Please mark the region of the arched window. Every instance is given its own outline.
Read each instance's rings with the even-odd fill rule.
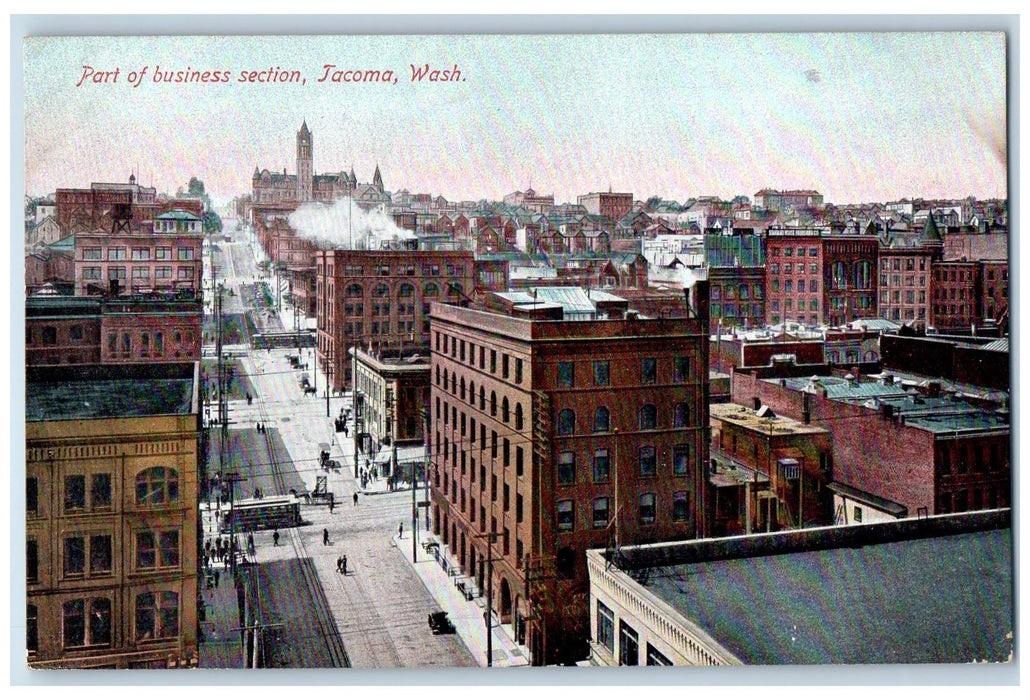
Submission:
[[[401,283],[399,290],[399,296],[403,298],[404,297],[410,297],[414,296],[414,286],[409,283]]]
[[[177,470],[164,467],[154,467],[138,472],[136,479],[136,505],[160,505],[177,503],[179,495],[179,483]]]
[[[461,284],[457,282],[453,282],[448,284],[448,296],[461,296],[463,293],[463,288]]]
[[[497,411],[497,403],[496,392],[492,391],[490,398],[490,412],[491,416],[496,417]]]
[[[506,396],[502,398],[501,407],[501,412],[502,422],[508,423],[510,419],[510,411],[508,398]]]
[[[559,413],[558,420],[558,435],[572,435],[575,431],[575,413],[570,409],[564,409]]]
[[[594,432],[608,432],[610,429],[610,410],[603,406],[596,408],[594,420]]]
[[[641,430],[654,430],[657,426],[657,410],[655,404],[646,404],[640,409],[639,420],[639,425]]]
[[[470,380],[468,400],[469,404],[474,406],[475,402],[475,382]]]
[[[687,428],[690,420],[688,406],[686,402],[675,404],[673,415],[674,419],[673,428]]]
[[[524,426],[524,417],[522,408],[521,403],[517,403],[515,409],[515,430],[522,430]]]
[[[749,300],[749,287],[745,284],[740,284],[738,292],[738,299],[744,301]]]
[[[356,283],[352,283],[346,287],[345,294],[346,297],[354,298],[355,297],[363,297],[364,292],[362,286]]]
[[[441,381],[441,374],[440,367],[438,364],[436,367],[436,385],[440,387]]]
[[[463,376],[459,381],[460,395],[460,399],[465,402],[466,396],[466,386],[465,381]]]
[[[382,298],[389,297],[390,293],[388,285],[384,284],[380,284],[375,287],[373,295],[375,297]]]
[[[430,298],[439,296],[439,287],[434,283],[429,283],[425,286],[424,295],[425,297]]]
[[[479,408],[481,411],[485,410],[486,405],[485,398],[485,390],[481,385],[479,392]]]

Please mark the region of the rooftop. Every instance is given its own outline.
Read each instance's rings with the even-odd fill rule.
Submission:
[[[947,516],[803,531],[790,539],[774,534],[672,544],[694,552],[694,561],[629,571],[650,592],[694,622],[745,664],[967,663],[977,661],[1007,662],[1013,653],[1013,588],[1010,510]],[[646,547],[623,549],[628,556],[638,557]]]
[[[746,429],[765,434],[796,434],[794,435],[828,433],[827,429],[814,424],[808,424],[789,418],[770,413],[766,416],[759,416],[757,412],[747,407],[732,403],[710,404],[710,417],[714,420],[718,420],[736,425]]]
[[[159,365],[96,366],[91,368],[71,368],[79,370],[78,376],[64,368],[30,370],[26,380],[26,422],[137,417],[168,415],[187,415],[197,411],[196,370],[195,362]]]

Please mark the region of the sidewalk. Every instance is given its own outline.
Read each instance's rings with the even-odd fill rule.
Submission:
[[[458,634],[479,666],[486,666],[486,646],[485,623],[486,602],[485,594],[470,600],[455,586],[456,577],[446,573],[439,562],[420,545],[428,540],[436,542],[435,538],[421,535],[417,553],[417,563],[411,563],[411,532],[406,530],[402,537],[393,536],[393,540],[408,562],[442,610],[446,611]],[[494,608],[494,626],[492,630],[492,654],[494,667],[516,667],[529,665],[527,648],[513,642],[510,625],[501,625]],[[441,559],[445,554],[447,549],[440,545]],[[495,590],[494,605],[498,602],[498,595]]]

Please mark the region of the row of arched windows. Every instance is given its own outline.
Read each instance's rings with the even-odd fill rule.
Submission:
[[[524,428],[525,418],[523,406],[520,402],[514,402],[514,409],[507,396],[502,396],[499,403],[496,391],[491,390],[488,398],[484,387],[480,385],[478,391],[478,409],[484,412],[488,410],[492,417],[498,417],[499,410],[501,422],[507,424],[511,423],[514,416],[514,430],[520,430]],[[459,378],[457,372],[441,371],[440,366],[436,366],[436,384],[475,408],[477,404],[476,382],[471,379],[467,386],[463,375]]]
[[[356,298],[364,296],[364,289],[362,285],[357,283],[350,283],[344,290],[344,297]],[[435,298],[441,296],[440,286],[431,282],[426,284],[423,290],[423,298]],[[386,298],[391,296],[390,286],[386,284],[378,284],[373,289],[372,296],[376,298]],[[398,288],[398,296],[403,298],[415,296],[415,286],[406,282],[400,284]],[[464,290],[460,283],[454,282],[447,285],[449,296],[459,296]]]
[[[653,404],[644,404],[638,412],[638,429],[643,430],[653,430],[658,429],[658,418],[657,407]],[[572,435],[577,432],[576,413],[571,409],[564,409],[558,413],[557,435]],[[601,406],[596,409],[594,413],[592,432],[597,433],[610,432],[612,428],[610,411],[607,407]],[[676,403],[673,409],[672,428],[688,428],[690,421],[690,411],[687,402]]]

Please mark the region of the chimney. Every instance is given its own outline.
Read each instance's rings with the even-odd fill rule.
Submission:
[[[706,280],[696,280],[692,287],[684,290],[687,297],[688,307],[692,309],[694,313],[694,317],[707,324],[709,320],[709,282]]]

